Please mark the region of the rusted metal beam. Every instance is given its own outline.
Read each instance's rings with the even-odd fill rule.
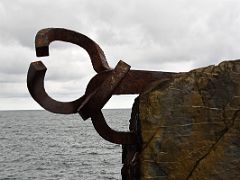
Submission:
[[[135,70],[130,70],[125,76],[122,80],[120,84],[116,87],[112,94],[114,95],[129,94],[139,94],[145,90],[149,85],[150,84],[156,81],[168,78],[172,78],[174,76],[178,74],[179,73],[167,72],[155,71]],[[87,84],[87,88],[86,92],[90,91],[96,87],[100,86],[104,80],[105,79],[111,74],[112,70],[108,71],[106,71],[99,73],[91,79],[88,85]]]
[[[176,75],[176,73],[152,71],[130,70],[130,66],[121,60],[114,69],[110,68],[106,60],[104,53],[98,45],[91,39],[84,35],[70,30],[58,28],[47,28],[49,29],[44,29],[38,32],[35,39],[36,53],[38,57],[49,55],[49,46],[52,41],[64,41],[79,45],[87,51],[90,57],[93,67],[97,73],[90,81],[83,96],[71,102],[62,102],[52,99],[46,92],[44,88],[44,77],[47,69],[41,61],[34,62],[30,65],[27,78],[27,83],[29,91],[32,96],[42,107],[51,112],[65,114],[76,113],[78,112],[84,120],[90,117],[97,132],[105,139],[111,142],[119,144],[134,144],[136,140],[136,135],[132,132],[118,132],[110,128],[107,124],[101,110],[113,94],[138,94],[144,91],[144,90],[149,84],[162,79],[168,79]]]

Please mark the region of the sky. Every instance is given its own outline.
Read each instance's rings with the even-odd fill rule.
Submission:
[[[29,0],[0,0],[0,110],[17,110],[42,109],[31,97],[27,89],[26,82],[27,71],[31,62],[41,60],[48,68],[45,79],[45,87],[48,94],[53,98],[60,101],[71,101],[82,96],[90,79],[96,74],[92,67],[87,53],[81,48],[73,44],[61,42],[53,42],[50,46],[50,56],[38,58],[35,55],[34,39],[37,32],[44,28],[54,27],[70,29],[85,34],[99,44],[103,50],[111,67],[115,67],[118,61],[122,60],[131,65],[131,69],[156,70],[161,71],[184,72],[192,69],[219,63],[224,60],[232,60],[240,58],[240,0],[151,0],[147,1],[141,0],[123,0],[119,1],[105,0],[41,0],[37,1]],[[113,96],[104,108],[130,108],[136,96],[124,96]]]

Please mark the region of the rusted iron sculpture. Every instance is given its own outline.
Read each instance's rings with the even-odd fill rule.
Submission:
[[[133,132],[119,132],[112,129],[108,126],[101,110],[106,103],[110,99],[112,95],[127,94],[139,94],[152,82],[166,78],[172,77],[175,73],[153,71],[131,70],[129,65],[120,60],[114,69],[109,66],[103,51],[93,40],[82,34],[70,30],[58,28],[47,28],[39,31],[35,38],[36,55],[40,57],[49,55],[49,46],[52,41],[63,41],[72,43],[78,45],[87,51],[90,57],[94,70],[98,73],[90,81],[83,96],[71,102],[60,102],[49,97],[44,88],[44,77],[47,69],[41,61],[33,62],[30,65],[27,77],[27,85],[30,93],[34,100],[38,102],[43,108],[51,112],[64,114],[79,113],[84,120],[91,118],[93,124],[97,132],[105,139],[113,143],[120,144],[134,144],[136,141],[136,134]]]

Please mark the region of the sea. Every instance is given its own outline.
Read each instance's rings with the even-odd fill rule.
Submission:
[[[63,115],[51,113],[43,110],[37,111],[0,111],[0,180],[30,180],[34,179],[45,180],[72,180],[81,179],[85,180],[108,179],[121,179],[122,155],[122,146],[108,142],[100,137],[95,130],[90,119],[83,121],[78,114]],[[129,122],[131,111],[130,109],[113,109],[111,110],[102,110],[107,122],[112,129],[123,131],[128,131]]]

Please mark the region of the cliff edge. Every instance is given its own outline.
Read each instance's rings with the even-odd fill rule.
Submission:
[[[240,179],[240,60],[234,61],[225,61],[216,66],[210,66],[203,68],[196,69],[186,73],[182,73],[171,79],[165,79],[150,85],[148,89],[138,97],[134,105],[132,115],[130,128],[138,134],[139,139],[137,145],[127,146],[123,146],[123,164],[122,175],[123,179],[200,179]]]

